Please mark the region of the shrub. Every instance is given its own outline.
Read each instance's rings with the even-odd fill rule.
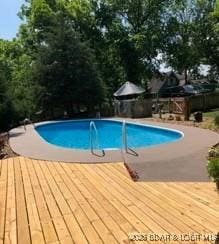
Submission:
[[[9,101],[4,101],[2,104],[0,101],[0,132],[6,131],[11,128],[13,121],[14,123],[15,118],[15,114],[13,106],[11,102]]]
[[[219,126],[219,115],[216,115],[216,116],[214,121],[216,126]]]
[[[217,181],[219,181],[219,158],[214,158],[209,160],[208,161],[207,168],[209,176],[210,177],[216,182]]]
[[[212,158],[213,157],[218,157],[219,159],[219,148],[217,147],[213,147],[209,149],[208,152],[208,156]]]

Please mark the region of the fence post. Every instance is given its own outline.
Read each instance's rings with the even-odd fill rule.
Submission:
[[[158,108],[159,100],[159,95],[157,91],[156,96],[156,107],[155,111],[156,113],[159,112],[159,106]]]
[[[207,108],[206,103],[206,94],[203,94],[203,111],[206,111],[206,106]]]
[[[168,113],[171,113],[170,109],[171,99],[169,96],[168,101]]]
[[[184,102],[184,120],[187,121],[189,120],[191,111],[190,106],[190,101],[189,97],[185,97]]]

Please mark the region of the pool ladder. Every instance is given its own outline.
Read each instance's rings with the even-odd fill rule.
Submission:
[[[101,151],[102,154],[98,155],[100,154],[95,153],[94,149],[95,147],[95,146],[97,147],[95,148],[100,150],[100,147],[98,137],[98,131],[94,121],[91,121],[90,124],[89,128],[90,127],[89,133],[90,135],[90,145],[91,153],[97,156],[101,157],[105,156],[105,152],[102,148]],[[94,140],[92,131],[96,132],[95,133],[95,142],[96,146],[95,144],[94,146]]]
[[[26,118],[23,120],[23,125],[25,132],[26,130],[26,128],[27,124],[31,124],[33,127],[34,129],[35,127],[35,125],[30,119]]]
[[[126,122],[127,121],[123,120],[122,127],[122,150],[124,147],[126,154],[128,152],[127,137]]]
[[[128,146],[127,131],[126,126],[126,122],[127,121],[123,120],[122,127],[122,144],[121,149],[123,157],[124,157],[123,150],[124,149],[125,149],[125,153],[132,154],[130,155],[138,156],[138,153],[134,151],[134,150],[129,147]]]

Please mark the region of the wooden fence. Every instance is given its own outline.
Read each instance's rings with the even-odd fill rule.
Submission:
[[[136,118],[151,117],[152,115],[152,99],[150,98],[146,98],[148,99],[142,99],[124,100],[115,100],[114,103],[114,115],[116,116],[123,117]]]
[[[153,99],[153,104],[156,109],[157,105],[160,104],[163,112],[181,114],[190,113],[198,111],[206,111],[210,109],[218,108],[219,106],[219,92],[213,92],[215,93],[202,94],[194,96],[186,97],[163,98]]]

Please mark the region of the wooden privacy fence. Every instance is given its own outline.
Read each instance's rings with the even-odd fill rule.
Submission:
[[[162,111],[168,113],[183,114],[185,109],[186,103],[186,99],[189,100],[186,98],[160,98],[157,100],[153,100],[154,108],[158,104],[162,105],[161,107]]]
[[[217,108],[219,107],[219,92],[215,92],[213,93],[203,94],[187,97],[181,97],[163,98],[153,99],[153,103],[156,107],[157,104],[162,104],[162,111],[164,112],[171,113],[188,115],[193,112],[200,111],[205,111],[210,109]]]
[[[173,113],[180,114],[184,113],[185,107],[185,99],[183,98],[177,98],[179,99],[173,98],[172,101],[172,109]]]

